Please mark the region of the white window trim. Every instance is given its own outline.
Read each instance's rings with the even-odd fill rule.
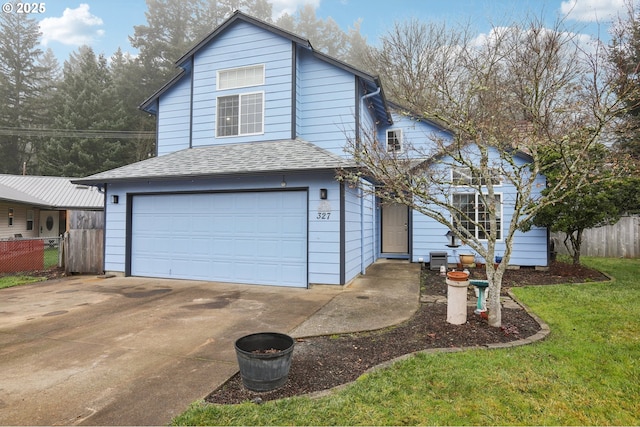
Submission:
[[[265,133],[265,91],[255,91],[257,92],[236,93],[221,95],[216,98],[216,117],[215,121],[216,125],[216,137],[221,139],[226,138],[234,138],[243,136],[262,135]],[[222,136],[218,134],[218,128],[217,124],[218,118],[218,99],[222,97],[228,97],[230,96],[239,96],[238,115],[238,133],[234,135],[224,135]],[[262,129],[260,132],[248,133],[242,133],[240,132],[242,124],[242,96],[256,95],[254,94],[262,94],[262,108],[261,112],[262,120]]]
[[[504,241],[504,196],[502,192],[495,192],[493,196],[500,196],[499,228],[500,230],[500,238],[495,241],[500,242]],[[452,193],[451,203],[453,203],[453,195],[457,194],[461,195],[466,194],[466,195],[473,194],[475,198],[474,202],[475,204],[474,219],[474,223],[478,225],[478,213],[479,193],[470,191],[457,191]],[[475,236],[479,241],[484,242],[488,241],[488,239],[479,239],[478,237],[479,229],[476,225],[475,232]],[[455,221],[455,218],[452,216],[452,225]],[[489,196],[486,192],[484,196]]]
[[[462,184],[458,184],[454,182],[454,174],[455,170],[468,170],[472,175],[472,173],[469,167],[461,166],[455,166],[451,168],[450,177],[451,182],[453,187],[458,188],[474,188],[478,185],[473,183],[467,184],[468,183]],[[494,187],[501,187],[503,184],[502,174],[496,174],[498,179],[498,183],[493,184]],[[482,185],[482,187],[486,187],[486,185]]]
[[[216,89],[219,91],[228,90],[232,90],[250,87],[260,86],[265,84],[265,64],[256,64],[248,66],[240,67],[236,67],[218,70],[216,72]],[[243,85],[235,86],[231,86],[224,88],[220,88],[220,77],[221,73],[237,70],[253,68],[257,68],[262,67],[262,78],[261,82]]]
[[[389,153],[402,153],[404,150],[403,132],[402,129],[387,129],[385,132],[385,143],[386,151]],[[390,150],[389,147],[389,132],[395,132],[398,136],[399,137],[400,149],[398,150]]]

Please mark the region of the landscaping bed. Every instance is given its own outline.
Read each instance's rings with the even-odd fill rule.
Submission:
[[[247,401],[260,402],[326,390],[353,381],[372,367],[408,353],[434,348],[453,348],[483,346],[492,343],[506,343],[531,336],[540,330],[539,324],[522,309],[502,308],[502,328],[491,328],[483,318],[473,313],[473,307],[468,308],[467,322],[462,325],[453,325],[446,322],[446,303],[423,303],[411,319],[394,327],[379,331],[332,336],[314,337],[297,340],[287,383],[279,389],[267,392],[253,392],[243,388],[239,373],[205,398],[207,402],[217,404],[232,404]],[[580,266],[556,262],[546,271],[524,268],[506,271],[503,281],[503,291],[514,286],[588,282],[607,280],[606,276],[597,271]],[[446,284],[437,271],[423,270],[421,291],[423,295],[446,295]],[[479,270],[471,269],[472,278],[481,279],[484,274]]]

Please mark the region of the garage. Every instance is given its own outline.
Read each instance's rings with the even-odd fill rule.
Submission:
[[[131,208],[130,273],[134,276],[172,278],[297,287],[307,287],[307,191],[257,191],[237,192],[133,195]]]

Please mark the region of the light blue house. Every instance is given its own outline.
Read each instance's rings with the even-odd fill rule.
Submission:
[[[347,284],[381,256],[428,262],[430,252],[447,250],[444,227],[403,206],[385,204],[367,192],[336,180],[336,169],[355,167],[344,151],[347,140],[360,138],[361,129],[377,128],[379,139],[391,150],[401,150],[404,138],[412,137],[413,143],[430,144],[424,135],[441,130],[425,121],[416,121],[393,111],[377,78],[314,50],[308,40],[237,12],[176,62],[181,72],[141,105],[142,109],[157,116],[157,157],[74,181],[103,187],[106,196],[105,271],[127,275],[301,287],[313,284]],[[513,260],[521,265],[547,265],[547,230],[535,230],[519,237]],[[505,207],[503,221],[508,221],[509,213]]]

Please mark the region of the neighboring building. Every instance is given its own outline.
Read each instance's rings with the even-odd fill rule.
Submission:
[[[69,178],[62,177],[10,175],[0,174],[0,239],[9,238],[16,238],[57,237],[64,233],[68,228],[69,211],[102,211],[104,207],[104,194],[100,193],[97,188],[84,185],[72,184]]]
[[[360,139],[361,129],[375,129],[389,151],[402,151],[405,140],[428,147],[434,143],[426,135],[448,132],[424,120],[417,121],[395,111],[385,98],[379,79],[314,50],[308,40],[237,12],[176,62],[181,72],[141,105],[141,109],[157,116],[157,157],[80,179],[72,182],[100,187],[106,194],[105,271],[128,275],[303,287],[313,284],[347,284],[378,258],[388,257],[428,261],[430,252],[447,250],[446,228],[404,206],[382,203],[373,196],[336,180],[336,169],[356,166],[343,152],[348,139]],[[547,230],[538,229],[517,237],[513,260],[521,265],[547,265]],[[510,215],[505,204],[502,221],[508,221]],[[514,191],[504,185],[504,197]],[[461,190],[461,198],[472,197]]]

